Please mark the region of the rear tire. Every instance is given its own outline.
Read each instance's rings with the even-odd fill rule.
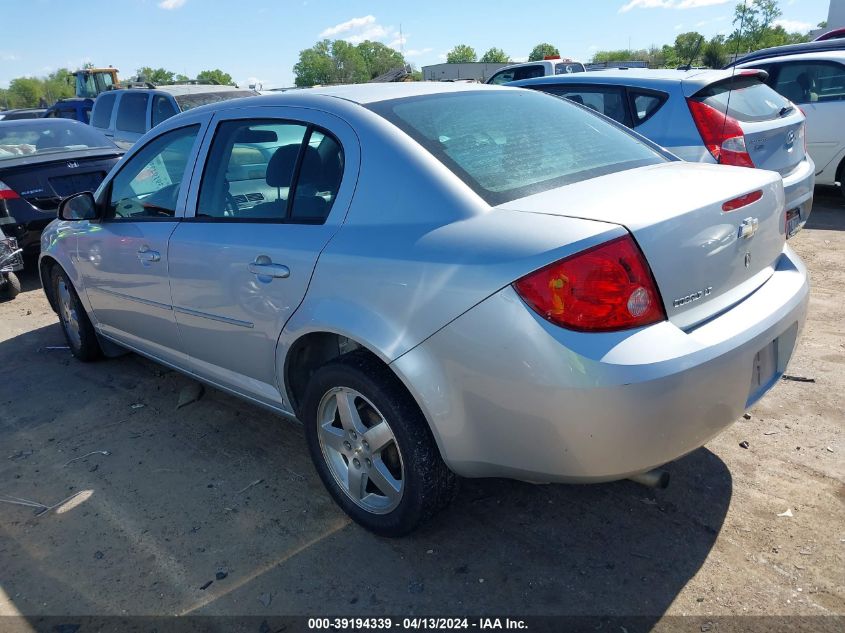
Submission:
[[[416,403],[396,376],[384,365],[366,351],[355,351],[328,363],[316,371],[308,384],[301,409],[309,452],[320,477],[337,504],[356,522],[376,534],[393,537],[408,534],[451,502],[457,490],[457,478],[444,463],[427,423]]]
[[[101,358],[103,354],[101,349],[93,326],[70,280],[61,268],[57,265],[52,268],[51,275],[51,286],[62,328],[70,350],[75,357],[84,362],[89,362]]]
[[[5,280],[0,288],[0,301],[6,301],[14,299],[21,291],[22,288],[20,280],[14,272],[9,272],[7,273],[3,273]]]

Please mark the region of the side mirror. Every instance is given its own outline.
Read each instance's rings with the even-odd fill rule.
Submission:
[[[75,221],[80,220],[93,220],[98,218],[98,214],[95,200],[92,193],[87,191],[74,194],[63,199],[59,206],[58,213],[58,217],[63,220]]]

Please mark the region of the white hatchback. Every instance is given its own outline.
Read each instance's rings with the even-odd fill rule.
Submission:
[[[772,88],[800,107],[806,116],[806,136],[808,151],[816,166],[816,184],[840,186],[845,194],[845,125],[845,50],[829,50],[777,56],[739,64],[738,68],[752,68],[765,70],[769,75],[767,82]]]

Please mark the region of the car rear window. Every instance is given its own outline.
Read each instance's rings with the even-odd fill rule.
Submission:
[[[782,109],[792,107],[789,101],[766,85],[757,77],[735,77],[712,84],[695,94],[693,98],[706,104],[740,121],[751,122],[772,120],[780,118]]]
[[[105,129],[109,127],[112,113],[116,97],[116,94],[105,94],[98,97],[94,106],[91,123],[95,127]]]
[[[181,111],[184,111],[201,106],[222,101],[239,98],[258,95],[260,93],[250,90],[235,90],[231,91],[208,92],[175,96],[175,99]]]
[[[46,121],[36,119],[26,123],[0,126],[0,161],[25,156],[99,148],[113,148],[116,146],[100,132],[85,124],[59,119],[50,119]]]
[[[622,129],[587,111],[561,99],[533,91],[513,90],[491,90],[429,95],[374,103],[367,106],[407,133],[458,176],[489,204],[494,205],[590,178],[670,160]]]

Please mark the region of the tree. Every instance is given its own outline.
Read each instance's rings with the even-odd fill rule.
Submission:
[[[690,65],[695,65],[705,41],[705,39],[699,32],[688,32],[679,34],[676,38],[674,46],[676,55],[681,64]]]
[[[136,70],[138,80],[150,82],[156,84],[164,84],[173,83],[175,74],[173,71],[170,71],[162,68],[143,67]]]
[[[493,47],[487,50],[478,61],[488,63],[506,63],[510,61],[510,58],[502,49]]]
[[[728,62],[725,46],[725,38],[721,35],[716,35],[703,46],[701,57],[703,65],[716,69],[721,68]]]
[[[332,83],[334,65],[331,54],[331,41],[326,39],[316,43],[310,48],[300,51],[299,60],[294,66],[295,84],[299,86],[310,86],[328,84]]]
[[[360,83],[368,81],[371,77],[368,75],[365,61],[362,55],[355,46],[343,40],[336,40],[332,43],[331,50],[332,59],[334,64],[334,71],[332,83]]]
[[[196,77],[199,82],[214,83],[221,85],[235,85],[230,74],[226,73],[219,69],[215,69],[213,70],[204,70],[199,72]]]
[[[58,100],[75,96],[75,90],[73,78],[69,70],[65,68],[61,68],[48,75],[44,80],[44,95],[47,102],[51,104]]]
[[[464,63],[475,62],[477,58],[477,54],[473,48],[465,44],[461,44],[454,47],[447,55],[447,63]]]
[[[532,50],[528,58],[528,61],[536,61],[544,59],[546,57],[557,56],[560,54],[558,49],[550,43],[542,43],[535,46]]]
[[[405,61],[401,53],[379,42],[365,40],[357,45],[356,47],[362,59],[369,79],[372,79],[389,71],[397,68],[401,68],[405,66]]]
[[[33,77],[20,77],[11,80],[7,93],[10,108],[17,108],[36,107],[40,104],[41,99],[45,97],[43,81]]]

